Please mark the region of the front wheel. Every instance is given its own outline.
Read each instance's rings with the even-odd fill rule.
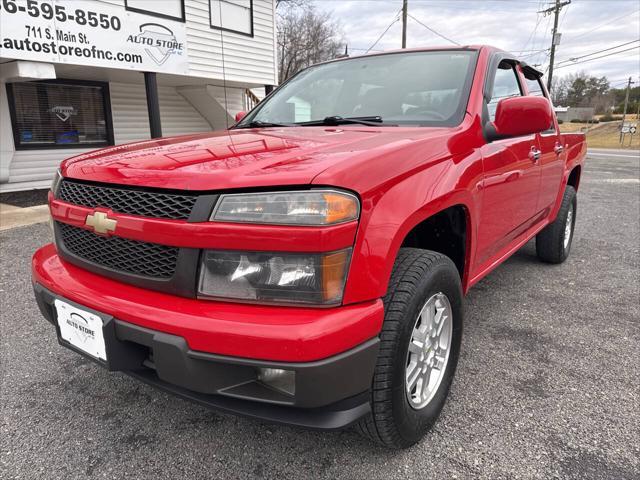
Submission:
[[[450,258],[435,252],[411,248],[402,248],[395,263],[387,294],[384,299],[385,318],[380,336],[381,343],[371,390],[371,414],[363,419],[358,426],[361,433],[378,443],[391,448],[406,448],[419,441],[437,419],[444,405],[457,364],[462,334],[463,304],[461,284],[458,271]]]
[[[555,221],[544,228],[536,237],[536,251],[538,258],[544,262],[558,264],[563,262],[568,258],[573,238],[577,209],[577,197],[575,189],[571,186],[567,185],[563,196],[562,203]]]

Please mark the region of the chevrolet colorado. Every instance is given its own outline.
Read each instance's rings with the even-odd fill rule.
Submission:
[[[576,199],[586,147],[582,134],[561,134],[539,72],[506,52],[487,46],[406,50],[338,60],[312,66],[287,81],[227,131],[138,142],[85,153],[63,162],[48,195],[55,241],[34,253],[32,268],[35,295],[42,314],[55,326],[59,343],[113,371],[122,371],[154,386],[216,409],[262,419],[318,429],[336,429],[356,424],[361,433],[386,446],[400,449],[418,441],[434,422],[444,405],[458,360],[463,324],[463,297],[470,288],[533,237],[540,260],[559,264],[569,255],[576,216]]]

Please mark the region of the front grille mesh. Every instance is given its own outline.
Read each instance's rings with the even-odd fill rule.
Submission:
[[[197,199],[197,195],[171,194],[109,187],[80,183],[67,180],[63,180],[57,194],[57,198],[66,202],[92,208],[101,207],[109,209],[115,212],[149,217],[173,219],[188,219]]]
[[[121,272],[159,279],[167,279],[172,277],[175,272],[179,249],[174,247],[136,241],[118,237],[105,237],[77,227],[62,223],[56,222],[65,248],[73,255],[97,265]]]

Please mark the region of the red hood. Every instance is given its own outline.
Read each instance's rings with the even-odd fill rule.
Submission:
[[[360,161],[406,147],[413,142],[441,137],[450,129],[379,127],[354,127],[338,128],[316,127],[297,127],[299,128],[242,129],[153,140],[106,148],[71,158],[62,163],[62,176],[101,182],[189,190],[214,190],[279,185],[302,185],[311,183],[315,177],[329,168],[348,161]],[[443,148],[436,148],[441,155]]]

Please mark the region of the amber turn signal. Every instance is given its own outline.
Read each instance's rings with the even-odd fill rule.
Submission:
[[[328,192],[323,194],[324,199],[326,203],[326,211],[325,224],[331,224],[340,223],[357,218],[359,205],[357,200],[354,196],[349,196],[339,193]]]
[[[350,250],[344,250],[322,256],[322,287],[323,301],[330,302],[340,299],[342,297],[350,255]]]

